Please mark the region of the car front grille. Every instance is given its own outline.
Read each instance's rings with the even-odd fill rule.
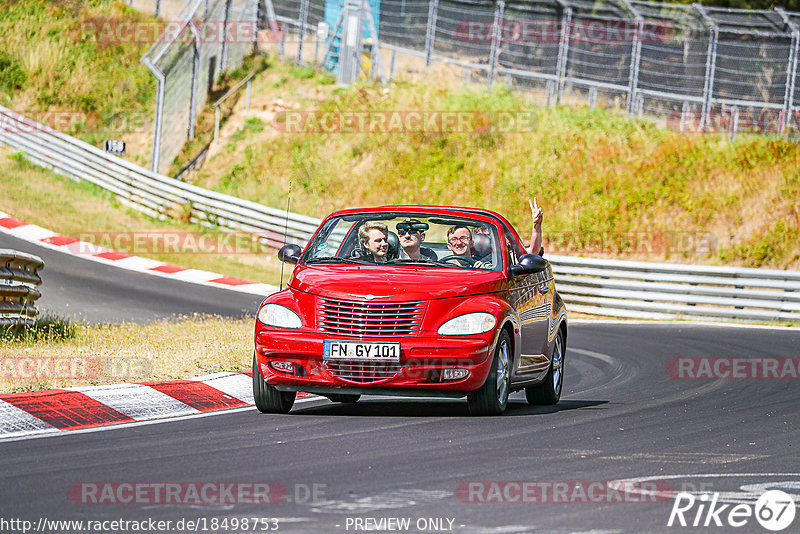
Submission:
[[[402,371],[402,367],[399,363],[376,362],[368,362],[356,360],[337,360],[335,361],[326,361],[324,365],[327,370],[335,377],[352,382],[363,384],[378,382],[396,377]]]
[[[319,325],[322,330],[331,334],[366,337],[392,337],[413,335],[419,331],[425,309],[425,302],[378,303],[368,302],[356,302],[328,299],[319,299]]]

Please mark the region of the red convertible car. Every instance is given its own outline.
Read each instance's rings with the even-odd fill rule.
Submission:
[[[556,404],[562,390],[568,318],[563,301],[557,293],[550,264],[539,255],[526,254],[518,234],[504,217],[487,210],[450,207],[412,206],[389,206],[338,211],[325,219],[303,251],[298,245],[286,245],[278,252],[281,261],[296,264],[286,289],[266,297],[259,309],[256,320],[253,383],[255,404],[261,412],[288,413],[298,391],[323,395],[335,402],[354,403],[363,395],[467,397],[469,412],[476,415],[500,414],[505,410],[510,392],[524,389],[530,404]]]

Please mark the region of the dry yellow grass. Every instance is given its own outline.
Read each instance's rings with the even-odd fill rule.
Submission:
[[[252,319],[233,320],[209,316],[196,316],[147,324],[117,324],[97,326],[78,325],[76,338],[64,341],[46,342],[0,341],[0,392],[4,393],[74,386],[166,380],[189,378],[217,371],[245,371],[251,369],[254,325]]]

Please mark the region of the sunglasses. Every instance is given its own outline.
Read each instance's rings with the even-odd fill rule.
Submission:
[[[398,230],[398,234],[401,236],[408,234],[411,235],[416,235],[422,233],[416,230],[407,229],[409,230],[404,229],[402,230]]]

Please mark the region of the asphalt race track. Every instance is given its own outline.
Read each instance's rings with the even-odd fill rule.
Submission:
[[[472,418],[466,415],[466,403],[460,400],[363,398],[356,405],[335,405],[324,399],[300,400],[289,415],[261,415],[253,407],[197,418],[0,443],[0,497],[4,516],[28,520],[154,520],[173,521],[162,532],[259,532],[278,526],[277,532],[454,532],[469,533],[566,532],[768,532],[752,517],[740,528],[667,526],[678,490],[697,496],[697,505],[685,512],[686,523],[706,520],[699,493],[716,494],[727,509],[718,516],[724,523],[734,503],[751,507],[767,488],[783,489],[800,502],[800,390],[797,379],[679,379],[666,372],[669,360],[676,357],[770,358],[798,356],[800,330],[714,327],[682,324],[578,324],[571,325],[566,358],[565,395],[556,407],[530,407],[518,393],[503,417]],[[206,483],[237,483],[232,500],[223,495],[223,504],[194,504],[187,489]],[[647,480],[658,492],[631,496],[621,503],[610,488],[620,480]],[[160,483],[184,483],[177,501],[145,493]],[[273,504],[252,504],[251,483],[269,483]],[[278,518],[245,528],[232,529],[232,519]],[[575,493],[576,480],[585,488],[602,483],[594,494]],[[105,505],[91,502],[107,490]],[[799,516],[785,532],[798,532]],[[109,523],[104,532],[123,532]],[[521,496],[520,488],[541,488]],[[181,520],[201,522],[189,529]],[[132,487],[146,492],[134,496]]]
[[[214,314],[229,317],[254,316],[262,298],[253,295],[132,272],[45,248],[0,232],[0,247],[27,252],[42,257],[46,267],[40,272],[43,282],[39,289],[43,296],[35,303],[40,312],[52,312],[93,323],[117,322],[130,321],[139,323],[181,315],[190,315],[194,313]]]

